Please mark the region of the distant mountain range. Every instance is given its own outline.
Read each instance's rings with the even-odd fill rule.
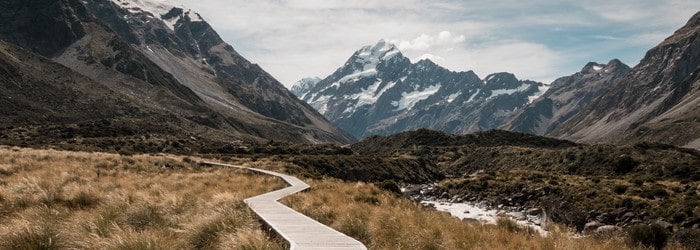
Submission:
[[[481,79],[473,72],[452,72],[426,59],[413,63],[392,44],[382,40],[372,46],[366,46],[354,53],[345,64],[329,76],[319,81],[309,80],[300,81],[292,88],[302,100],[306,101],[338,126],[359,138],[370,135],[381,134],[386,135],[408,130],[423,128],[431,128],[456,133],[463,133],[494,128],[500,125],[515,111],[540,95],[546,87],[542,83],[518,80],[512,73],[496,73]]]
[[[264,70],[239,55],[231,46],[224,42],[208,23],[198,14],[185,8],[168,5],[156,0],[64,0],[39,1],[9,0],[2,4],[0,35],[0,104],[0,127],[8,143],[15,143],[21,132],[32,138],[56,139],[49,134],[37,132],[51,128],[70,131],[65,138],[119,137],[134,138],[147,134],[167,139],[191,142],[214,141],[225,143],[238,140],[254,142],[266,142],[270,140],[313,143],[328,142],[348,143],[354,141],[354,137],[337,128],[307,104],[299,100]],[[94,129],[115,132],[95,135]]]
[[[700,148],[700,24],[700,13],[693,16],[688,23],[656,47],[650,50],[637,66],[631,69],[615,58],[606,64],[590,62],[580,72],[557,79],[550,85],[518,79],[511,73],[496,73],[481,79],[473,72],[453,72],[424,59],[413,64],[393,45],[384,41],[364,47],[353,54],[346,63],[329,76],[321,80],[308,79],[295,84],[293,93],[316,109],[334,124],[360,138],[372,135],[384,135],[421,128],[428,128],[453,133],[464,133],[498,128],[593,143],[632,143],[648,141]]]

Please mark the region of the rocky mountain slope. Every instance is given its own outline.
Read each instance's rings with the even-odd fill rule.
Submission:
[[[586,142],[599,142],[628,143],[638,141],[654,141],[677,145],[700,148],[700,12],[697,12],[684,26],[647,53],[638,65],[614,83],[613,87],[606,91],[578,113],[552,131],[550,135]]]
[[[51,61],[61,64],[72,71],[63,76],[77,75],[92,87],[72,88],[77,77],[64,78],[69,84],[57,99],[73,96],[102,97],[101,90],[110,91],[114,97],[105,99],[125,102],[136,109],[164,114],[177,130],[161,132],[179,138],[192,139],[192,133],[203,139],[225,142],[238,139],[256,141],[278,140],[297,142],[351,142],[354,138],[332,125],[308,105],[298,100],[277,81],[258,66],[249,62],[221,39],[198,13],[170,5],[165,1],[107,0],[62,0],[26,1],[12,0],[1,3],[4,12],[0,16],[3,25],[0,29],[0,39],[26,49],[26,53],[35,53],[38,61],[56,67]],[[25,118],[25,114],[42,113],[44,109],[40,96],[24,94],[22,102],[35,109],[34,112],[13,112],[13,121],[32,120],[34,124],[51,124],[59,121],[39,116]],[[94,110],[87,109],[73,114],[87,120],[93,119],[91,112],[104,112],[99,118],[108,120],[117,119],[110,111],[111,101],[103,105],[96,105]],[[144,113],[127,113],[129,119],[149,119]],[[16,64],[15,70],[24,71],[40,65]],[[34,92],[51,91],[49,86],[36,86]],[[1,126],[23,126],[29,123],[9,122]],[[67,101],[68,109],[80,110],[76,104]],[[23,81],[16,78],[2,81]],[[183,130],[195,130],[183,134]],[[4,97],[10,92],[1,92]]]
[[[300,92],[298,96],[310,104],[336,125],[358,137],[380,134],[384,135],[421,128],[431,128],[456,133],[463,133],[494,128],[500,125],[516,110],[538,96],[544,86],[538,82],[518,80],[515,76],[509,73],[498,73],[490,75],[482,80],[473,72],[453,72],[437,65],[429,60],[422,60],[413,64],[392,44],[383,40],[374,45],[364,47],[353,54],[346,63],[332,74],[309,88],[309,84],[293,87]]]
[[[631,69],[628,66],[615,59],[606,64],[600,64],[593,62],[588,63],[581,71],[569,76],[563,77],[556,80],[552,83],[550,87],[542,96],[518,111],[516,115],[507,122],[502,128],[507,130],[523,132],[540,135],[545,135],[556,129],[559,125],[578,113],[585,107],[601,95],[614,86],[615,82]]]

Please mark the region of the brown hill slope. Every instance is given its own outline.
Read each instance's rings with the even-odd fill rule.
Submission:
[[[354,139],[333,126],[307,106],[301,105],[289,92],[280,92],[281,85],[261,69],[239,56],[232,62],[231,56],[224,53],[234,49],[222,42],[210,26],[206,33],[215,35],[208,40],[200,37],[200,43],[212,42],[216,45],[213,53],[223,62],[216,64],[211,56],[212,65],[231,63],[240,67],[227,71],[213,69],[188,56],[182,46],[150,48],[116,32],[96,16],[94,10],[84,4],[114,5],[108,1],[48,0],[38,1],[25,1],[13,0],[0,3],[7,11],[0,15],[3,25],[0,29],[0,39],[25,48],[43,58],[34,61],[37,65],[23,64],[17,66],[23,70],[43,67],[51,63],[46,58],[61,64],[74,71],[63,75],[81,75],[82,79],[89,79],[78,93],[72,88],[56,91],[39,87],[0,93],[4,97],[19,91],[48,92],[56,94],[55,99],[80,96],[104,96],[99,90],[110,90],[114,98],[107,98],[104,104],[92,106],[81,106],[71,102],[66,103],[73,116],[89,122],[95,119],[113,120],[122,118],[109,111],[109,105],[117,105],[110,100],[117,100],[150,112],[143,113],[124,111],[123,115],[134,121],[141,120],[145,124],[125,122],[132,135],[143,135],[141,128],[171,126],[178,129],[154,129],[154,132],[179,140],[198,140],[196,144],[203,144],[202,139],[222,144],[234,140],[261,142],[272,140],[299,142],[349,142]],[[16,127],[30,124],[13,122],[23,120],[33,120],[33,125],[50,126],[64,126],[73,122],[48,119],[41,115],[26,117],[32,114],[44,114],[46,109],[50,109],[40,96],[27,93],[21,101],[25,103],[23,112],[6,106],[7,112],[13,112],[14,121],[7,120],[0,127]],[[143,18],[156,27],[134,25],[126,27],[137,33],[148,33],[151,40],[168,39],[172,42],[180,41],[162,20],[113,7],[125,18]],[[160,123],[160,118],[152,119],[149,114],[155,112],[167,117],[167,123]],[[24,83],[25,79],[9,77],[2,82]],[[37,79],[55,77],[52,75],[35,75]],[[90,136],[79,129],[75,136]],[[163,61],[178,62],[164,65]],[[175,54],[163,52],[171,49]],[[43,70],[34,73],[46,74]],[[214,84],[218,88],[208,88]]]
[[[555,129],[550,135],[585,142],[599,142],[632,143],[640,141],[651,141],[700,148],[700,11],[689,20],[687,24],[654,48],[650,50],[637,66],[632,69],[626,76],[616,82],[615,86],[594,101],[575,116]]]

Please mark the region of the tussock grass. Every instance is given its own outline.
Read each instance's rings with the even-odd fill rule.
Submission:
[[[276,178],[228,168],[205,168],[197,166],[195,160],[171,155],[142,155],[124,156],[115,154],[74,152],[0,147],[0,249],[229,249],[233,246],[239,249],[281,248],[283,244],[262,231],[262,226],[244,203],[243,199],[284,187],[284,182]]]
[[[637,246],[631,246],[623,235],[615,235],[577,238],[572,236],[568,229],[555,225],[550,226],[550,235],[544,238],[532,230],[518,228],[513,221],[499,221],[498,225],[484,225],[480,223],[461,221],[447,214],[427,208],[387,191],[382,190],[373,184],[355,183],[346,183],[334,180],[311,180],[307,181],[312,187],[311,191],[285,198],[284,202],[293,208],[338,230],[365,243],[371,249],[616,249],[638,249]],[[682,249],[677,246],[669,246],[669,249]]]

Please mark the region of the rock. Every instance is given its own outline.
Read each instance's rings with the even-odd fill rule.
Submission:
[[[673,232],[673,224],[670,223],[660,219],[655,222],[654,223],[662,227],[668,231],[671,232]]]
[[[591,221],[593,222],[589,222],[584,225],[584,232],[592,232],[598,229],[599,227],[604,226],[604,224],[597,221]]]
[[[542,211],[541,208],[533,208],[526,210],[526,214],[535,216],[536,215],[540,215]]]
[[[518,212],[512,214],[514,218],[518,221],[525,221],[529,218],[522,213]]]
[[[470,223],[480,223],[480,221],[476,219],[472,218],[466,218],[462,219],[462,221]]]
[[[635,213],[633,212],[629,212],[625,213],[622,217],[622,220],[625,221],[625,222],[630,220],[634,218],[635,217]]]
[[[602,213],[596,217],[596,221],[598,221],[604,223],[609,223],[614,218],[608,213]]]
[[[441,199],[447,199],[449,198],[449,194],[447,192],[443,192],[440,196]]]
[[[612,225],[605,225],[601,226],[596,229],[595,230],[596,233],[610,233],[620,231],[622,231],[622,228]]]

